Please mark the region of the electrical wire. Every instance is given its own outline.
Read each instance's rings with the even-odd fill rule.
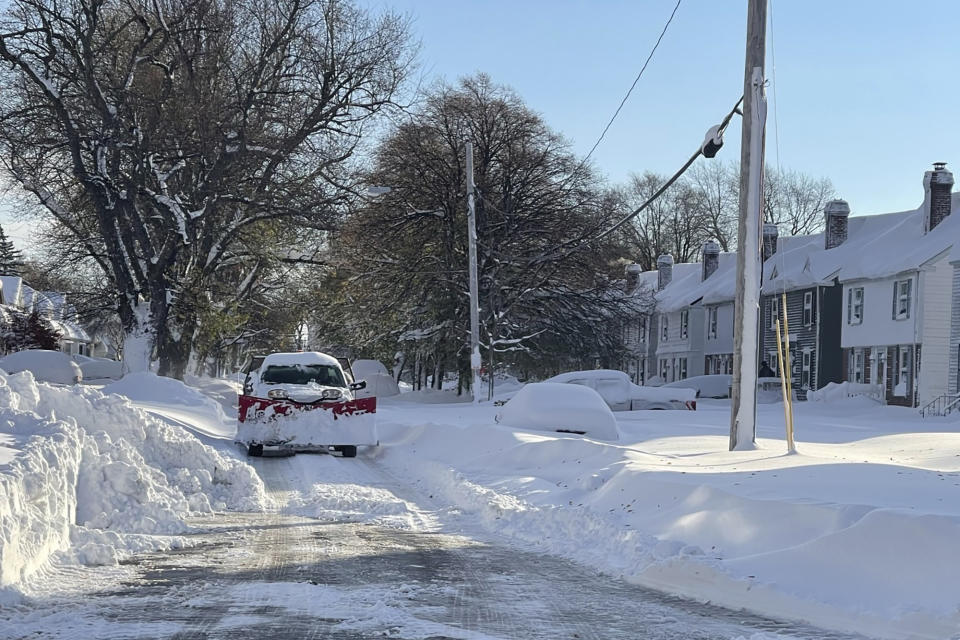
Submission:
[[[676,4],[661,32],[655,44],[646,59],[638,74],[624,97],[597,140],[587,154],[572,173],[571,177],[577,174],[585,165],[604,138],[638,83],[658,48],[666,32],[673,20],[682,1],[678,0]]]
[[[671,185],[685,173],[693,163],[702,153],[702,147],[699,147],[696,151],[673,176],[664,183],[654,194],[638,207],[611,227],[596,236],[593,240],[599,240],[614,232],[639,214],[666,191]],[[740,105],[743,100],[742,96],[722,121],[719,130],[719,135],[722,135],[728,125],[734,114],[738,112]]]

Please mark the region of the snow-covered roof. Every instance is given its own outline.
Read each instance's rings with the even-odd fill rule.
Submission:
[[[883,278],[921,267],[931,260],[949,250],[960,240],[960,192],[953,194],[953,209],[956,213],[947,217],[934,230],[924,231],[925,212],[923,207],[914,210],[877,215],[851,216],[848,220],[847,239],[837,247],[825,249],[823,234],[783,238],[776,254],[764,264],[764,292],[783,291],[829,283],[834,278],[844,281]]]
[[[664,312],[676,311],[690,305],[692,301],[689,297],[689,292],[700,283],[702,267],[700,263],[681,263],[673,265],[672,278],[670,283],[655,295],[657,309]]]
[[[336,358],[320,352],[281,352],[271,354],[266,357],[263,362],[262,367],[270,366],[311,365],[319,364],[340,367],[340,365]]]
[[[686,297],[688,301],[687,304],[699,303],[704,305],[715,304],[734,300],[736,289],[736,253],[728,252],[719,254],[718,268],[706,279],[701,281],[689,291]]]
[[[87,343],[91,342],[90,336],[83,328],[76,324],[69,321],[51,320],[56,330],[61,333],[61,339]]]
[[[18,276],[0,275],[0,284],[2,284],[2,288],[5,304],[19,307],[21,303],[21,293],[22,279]]]

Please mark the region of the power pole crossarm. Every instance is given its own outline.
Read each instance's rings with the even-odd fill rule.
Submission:
[[[737,261],[737,288],[735,302],[734,364],[731,395],[730,451],[754,448],[756,434],[756,391],[761,258],[760,249],[764,135],[766,116],[766,103],[764,91],[766,0],[749,0],[744,85],[744,95]]]

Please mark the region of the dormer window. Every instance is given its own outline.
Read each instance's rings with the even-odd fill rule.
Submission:
[[[680,314],[680,339],[686,339],[688,336],[689,319],[688,310],[683,310]]]
[[[770,330],[776,330],[779,318],[779,299],[773,296],[770,300],[769,310],[770,308]]]
[[[668,315],[664,314],[661,319],[661,341],[667,341],[668,337]]]
[[[813,292],[809,291],[804,293],[803,304],[803,314],[802,318],[804,326],[808,326],[812,325],[812,321],[813,313],[812,315],[813,301]]]
[[[717,339],[718,317],[718,307],[710,307],[708,311],[709,316],[708,325],[708,339]]]

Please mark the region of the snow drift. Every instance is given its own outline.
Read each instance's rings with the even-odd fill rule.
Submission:
[[[10,454],[0,466],[0,588],[17,584],[58,553],[65,559],[92,564],[111,564],[125,553],[180,545],[183,541],[169,535],[188,531],[184,516],[217,510],[252,510],[265,508],[267,500],[262,483],[251,467],[206,445],[184,429],[163,422],[132,406],[126,398],[83,387],[59,387],[37,383],[29,372],[6,376],[0,374],[0,434],[5,434]]]

